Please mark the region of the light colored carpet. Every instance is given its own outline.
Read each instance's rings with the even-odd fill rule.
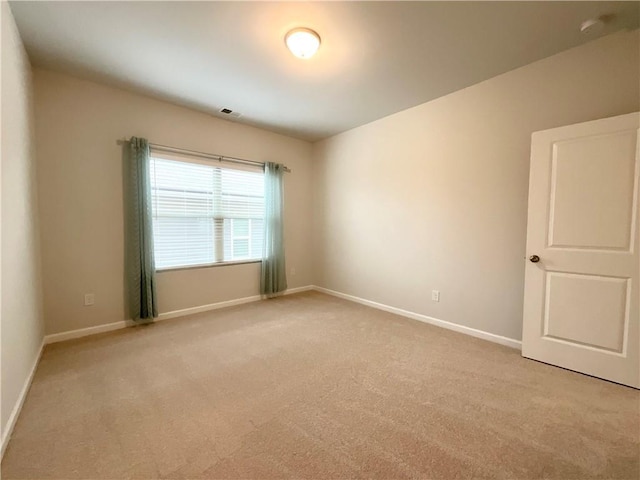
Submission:
[[[31,478],[86,479],[109,478],[296,478],[319,479],[362,478],[498,478],[521,479],[639,478],[640,396],[639,391],[521,358],[517,351],[317,293],[310,292],[48,346],[1,466],[4,479]]]

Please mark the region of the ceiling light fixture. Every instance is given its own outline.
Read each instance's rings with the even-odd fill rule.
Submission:
[[[319,48],[321,42],[320,37],[315,31],[307,28],[295,28],[287,33],[285,37],[285,43],[292,54],[299,58],[307,59],[313,56]]]

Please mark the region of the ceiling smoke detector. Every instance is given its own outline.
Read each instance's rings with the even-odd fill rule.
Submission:
[[[221,108],[219,111],[219,113],[233,117],[237,118],[238,117],[241,115],[239,112],[234,112],[234,111],[230,109],[225,107],[226,108]]]
[[[605,14],[598,17],[589,19],[588,19],[581,23],[580,28],[581,33],[588,35],[593,35],[598,34],[602,32],[606,24],[610,22],[614,18],[614,14]]]

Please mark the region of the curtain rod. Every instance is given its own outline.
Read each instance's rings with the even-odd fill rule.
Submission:
[[[199,157],[211,160],[224,161],[232,163],[246,164],[250,165],[265,166],[264,162],[250,160],[234,157],[219,155],[173,147],[151,143],[149,143],[149,148],[157,150],[172,153],[185,154]],[[117,144],[121,145],[129,143],[129,140],[123,139],[118,139]],[[284,167],[284,172],[291,172],[292,170],[285,166]]]

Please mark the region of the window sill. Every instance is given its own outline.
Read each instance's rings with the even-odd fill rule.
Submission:
[[[177,271],[208,268],[223,267],[228,266],[248,264],[255,263],[261,263],[261,260],[257,260],[240,260],[236,261],[220,262],[216,263],[195,265],[183,266],[171,267],[156,269],[156,273],[160,273]]]

